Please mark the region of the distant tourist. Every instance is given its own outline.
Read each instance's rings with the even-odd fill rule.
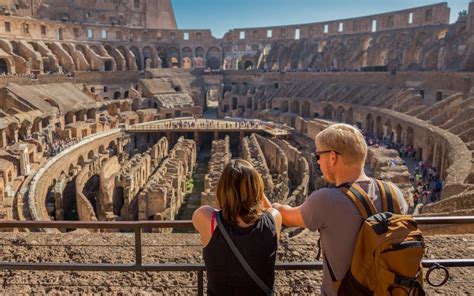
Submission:
[[[193,213],[193,224],[200,235],[203,247],[203,256],[207,272],[208,281],[207,290],[208,295],[267,295],[273,290],[275,275],[274,269],[279,235],[281,228],[281,216],[277,210],[271,208],[271,204],[264,194],[264,185],[261,177],[253,166],[247,161],[238,159],[230,162],[223,171],[218,184],[217,193],[217,201],[221,210],[216,209],[209,206],[202,206]],[[229,246],[218,224],[218,220],[222,221],[221,225],[248,265],[258,278],[251,277]],[[260,280],[260,286],[256,283]]]
[[[391,183],[378,183],[378,181],[368,177],[364,172],[364,166],[368,148],[363,136],[360,131],[350,125],[342,124],[335,124],[320,132],[316,137],[316,158],[325,180],[335,187],[323,188],[312,193],[303,204],[297,207],[292,207],[276,203],[272,205],[281,212],[283,224],[289,227],[305,227],[312,231],[319,231],[321,239],[321,249],[323,256],[323,281],[321,289],[321,295],[337,295],[339,284],[352,276],[351,263],[360,229],[365,217],[387,209],[387,203],[382,201],[380,186],[388,186],[393,189],[396,196],[393,200],[393,209],[406,213],[409,208],[400,189]],[[364,199],[363,203],[352,198],[357,198],[355,194],[351,197],[348,192],[353,193],[353,189]],[[352,294],[342,293],[342,295],[372,295],[373,291],[361,294],[355,292]],[[369,207],[361,207],[366,212],[360,212],[361,203]]]

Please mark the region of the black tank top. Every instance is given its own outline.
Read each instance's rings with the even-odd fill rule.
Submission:
[[[203,250],[203,258],[206,266],[208,282],[207,289],[207,295],[266,295],[252,279],[241,265],[227,244],[218,227],[216,227],[209,243]],[[245,228],[225,222],[222,218],[221,212],[218,212],[228,233],[232,240],[247,262],[261,279],[269,288],[273,288],[275,275],[274,269],[277,249],[278,245],[275,224],[273,217],[270,212],[265,212],[253,225]]]

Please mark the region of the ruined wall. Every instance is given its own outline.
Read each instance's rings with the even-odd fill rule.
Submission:
[[[98,1],[82,0],[70,2],[66,2],[61,0],[36,0],[32,1],[12,0],[5,0],[0,7],[4,14],[10,14],[16,16],[25,16],[42,19],[51,20],[58,20],[66,22],[115,25],[122,26],[131,26],[147,28],[176,29],[176,22],[170,0],[140,0]]]
[[[114,214],[114,193],[116,187],[115,182],[116,178],[118,178],[121,166],[120,165],[118,157],[114,156],[105,162],[100,171],[100,190],[97,197],[97,215],[99,221],[116,221],[116,215]],[[116,195],[115,199],[118,198]]]
[[[207,205],[211,206],[215,208],[219,208],[216,195],[217,193],[217,186],[221,175],[224,169],[231,160],[232,156],[230,149],[229,136],[226,136],[224,140],[215,140],[212,142],[211,159],[208,166],[208,172],[204,178],[204,190],[201,194],[201,205]]]
[[[82,167],[87,159],[92,159],[94,155],[98,155],[101,146],[109,147],[112,142],[116,148],[122,133],[118,130],[111,130],[106,132],[94,135],[76,145],[65,150],[51,159],[46,165],[39,169],[30,184],[30,189],[28,195],[28,206],[32,219],[37,220],[50,220],[45,202],[47,194],[51,185],[59,182],[71,169],[74,170],[77,164]]]
[[[274,187],[272,197],[273,195],[273,201],[280,202],[287,199],[289,191],[288,182],[289,184],[288,169],[288,158],[284,152],[272,139],[268,139],[259,135],[255,134],[257,141],[260,146],[263,153],[273,180]]]
[[[399,156],[398,151],[390,149],[369,147],[366,163],[372,168],[375,178],[391,182],[398,186],[401,190],[410,207],[414,207],[414,203],[411,191],[413,189],[410,180],[410,174],[407,166],[400,163],[404,163]]]
[[[308,162],[301,151],[301,150],[291,145],[288,141],[277,138],[273,140],[284,152],[288,160],[288,173],[290,184],[290,193],[288,197],[284,203],[294,206],[297,206],[303,203],[308,195],[309,191],[310,170]]]
[[[196,146],[194,141],[185,139],[181,137],[165,159],[143,188],[142,192],[138,195],[138,220],[174,220],[175,216],[182,204],[187,190],[187,180],[191,177],[196,161]],[[172,230],[157,229],[156,231],[162,232]]]
[[[81,170],[76,178],[76,199],[78,215],[80,221],[98,221],[96,213],[94,209],[97,205],[97,198],[100,188],[100,161],[98,158],[94,161],[89,163]],[[92,183],[88,183],[95,175],[95,177]],[[95,195],[93,199],[89,199],[90,195]],[[90,192],[92,190],[96,190],[98,191]],[[93,203],[92,204],[91,200],[96,202]]]
[[[260,174],[263,180],[265,191],[266,196],[272,201],[274,197],[273,195],[274,189],[273,179],[261,148],[254,133],[250,137],[246,137],[242,139],[240,149],[240,155],[242,159],[246,160],[251,163]]]

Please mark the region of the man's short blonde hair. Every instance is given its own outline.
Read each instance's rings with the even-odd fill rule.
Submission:
[[[359,164],[364,164],[366,157],[368,148],[365,140],[361,132],[356,128],[347,124],[334,124],[320,132],[316,137],[316,142],[325,147],[324,150],[333,150],[337,152],[341,155],[344,164],[348,165]],[[321,151],[321,148],[317,149]]]

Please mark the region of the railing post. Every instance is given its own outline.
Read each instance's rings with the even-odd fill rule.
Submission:
[[[204,291],[203,276],[203,270],[199,270],[198,273],[198,296],[202,296],[204,295]]]
[[[141,230],[142,230],[140,226],[135,226],[135,265],[141,267],[142,265],[142,251],[141,234]]]

